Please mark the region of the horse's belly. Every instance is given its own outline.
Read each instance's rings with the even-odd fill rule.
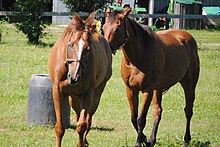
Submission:
[[[187,54],[181,54],[183,55],[177,56],[174,58],[169,59],[169,61],[167,64],[166,62],[163,70],[158,78],[157,83],[158,88],[161,89],[168,89],[172,86],[178,82],[182,80],[186,73],[189,67],[190,63],[190,59]]]

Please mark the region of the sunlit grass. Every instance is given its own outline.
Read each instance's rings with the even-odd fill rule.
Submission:
[[[26,126],[27,100],[29,82],[32,74],[41,73],[47,73],[47,60],[51,47],[62,33],[65,27],[55,26],[50,26],[48,30],[49,34],[46,38],[42,39],[43,44],[38,46],[29,45],[24,35],[16,30],[12,25],[7,25],[3,31],[3,39],[0,45],[0,136],[0,146],[55,146],[54,129],[50,127]],[[195,102],[191,128],[192,138],[191,146],[211,146],[215,147],[220,146],[220,130],[219,126],[220,122],[220,63],[220,44],[219,39],[220,31],[200,31],[192,30],[191,32],[198,42],[201,67],[200,77],[196,91],[196,98]],[[93,126],[88,138],[91,147],[114,147],[133,146],[136,140],[136,133],[130,121],[130,112],[125,91],[125,87],[121,79],[120,70],[120,64],[123,52],[119,51],[113,58],[113,74],[105,89],[98,109],[93,118]],[[177,84],[166,93],[163,98],[163,114],[158,133],[158,138],[156,146],[173,146],[178,147],[182,145],[185,128],[185,115],[183,110],[185,105],[184,95],[180,84]],[[63,146],[76,146],[78,137],[76,131],[74,130],[75,120],[74,112],[71,112],[71,123],[72,127],[66,131],[63,141]],[[149,138],[153,122],[152,107],[147,117],[147,122],[145,132]]]

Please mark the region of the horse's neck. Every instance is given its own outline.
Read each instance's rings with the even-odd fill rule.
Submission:
[[[124,52],[125,58],[126,58],[131,62],[134,64],[139,64],[148,58],[149,59],[151,59],[152,50],[155,43],[155,39],[156,39],[154,34],[148,34],[150,33],[154,33],[147,30],[145,30],[140,26],[134,22],[132,21],[134,20],[126,19],[127,27],[129,35],[127,44],[125,44],[123,54]],[[150,28],[145,28],[148,29]]]

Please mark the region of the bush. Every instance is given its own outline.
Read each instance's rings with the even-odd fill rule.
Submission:
[[[6,23],[5,19],[1,19],[0,22],[0,42],[2,42],[2,36],[3,28]]]
[[[92,12],[92,11],[104,8],[104,4],[105,5],[103,2],[105,1],[101,0],[60,0],[65,3],[72,13],[73,12],[80,12],[78,11],[87,12]],[[115,0],[108,0],[108,2],[112,3]]]
[[[16,2],[15,7],[17,11],[22,12],[12,17],[12,21],[16,24],[14,25],[27,36],[29,43],[34,44],[39,44],[39,39],[46,33],[43,33],[43,31],[49,23],[43,16],[43,12],[46,11],[47,7],[47,6],[50,2],[50,0],[16,0]]]

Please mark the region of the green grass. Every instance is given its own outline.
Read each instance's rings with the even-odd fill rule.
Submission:
[[[27,44],[27,40],[24,35],[19,32],[11,25],[6,25],[3,31],[3,37],[0,46],[0,146],[6,147],[11,146],[55,146],[55,142],[54,129],[50,127],[26,126],[26,120],[28,93],[28,88],[31,76],[37,73],[47,73],[47,60],[51,47],[61,34],[64,28],[56,26],[50,26],[48,31],[50,35],[42,40],[43,45],[35,46]],[[198,42],[201,67],[200,77],[196,91],[196,97],[191,128],[192,140],[190,146],[197,147],[209,146],[214,147],[220,146],[220,55],[219,31],[200,31],[192,30],[191,32]],[[105,89],[98,109],[93,118],[93,126],[88,138],[91,147],[115,147],[134,146],[136,139],[136,133],[130,121],[130,113],[125,91],[125,87],[121,79],[120,72],[120,64],[122,56],[121,50],[113,57],[113,74]],[[163,115],[157,138],[158,138],[156,146],[162,146],[178,147],[182,145],[185,128],[185,117],[183,109],[185,104],[183,90],[178,83],[166,93],[163,98]],[[64,147],[72,146],[76,146],[78,136],[75,129],[67,129],[62,143]],[[146,127],[144,131],[149,138],[153,122],[151,109],[148,114]],[[75,125],[75,118],[73,110],[71,116],[71,125]]]

